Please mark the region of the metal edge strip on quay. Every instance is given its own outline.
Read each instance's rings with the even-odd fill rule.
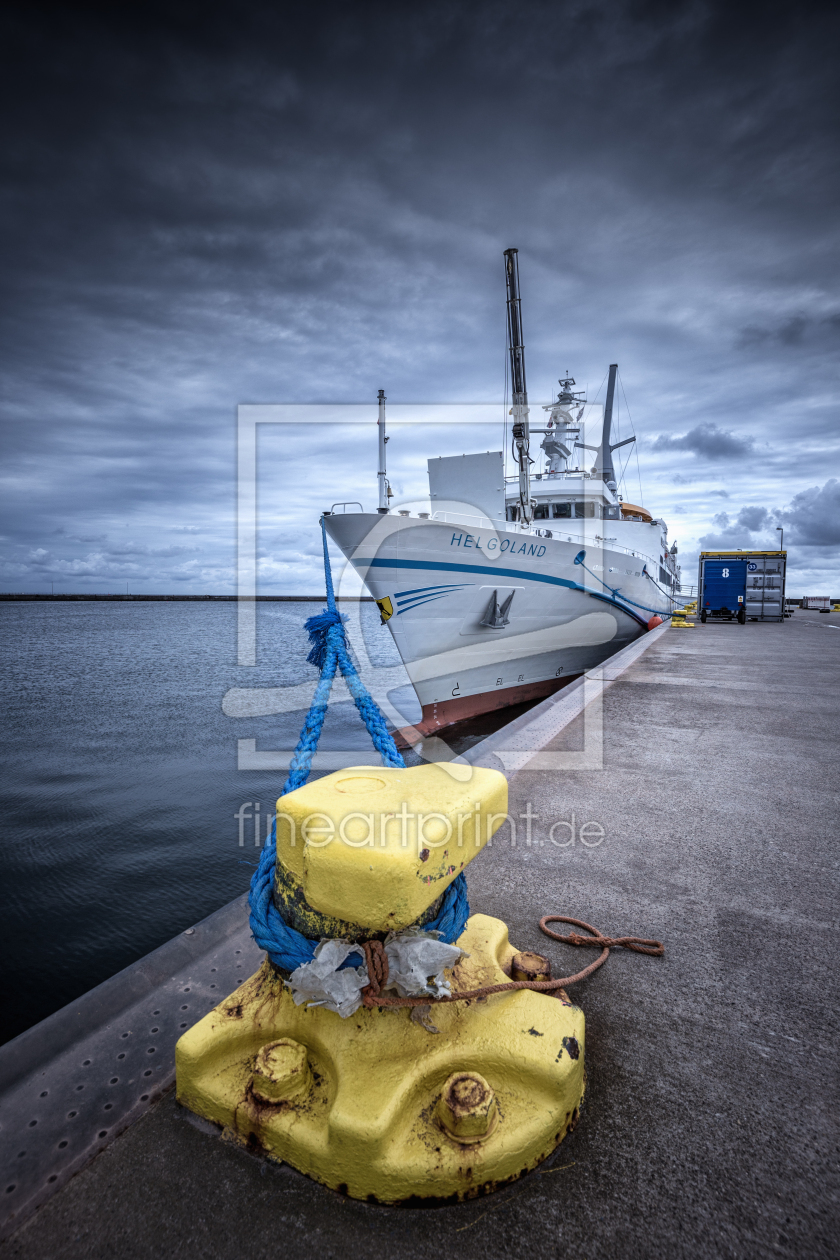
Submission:
[[[180,1036],[257,969],[264,957],[251,937],[247,919],[247,895],[242,895],[0,1048],[0,1130],[4,1153],[0,1239],[8,1236],[103,1149],[146,1112],[175,1080],[175,1045]],[[501,769],[508,779],[531,760],[669,629],[668,623],[645,635],[473,747],[459,761]]]

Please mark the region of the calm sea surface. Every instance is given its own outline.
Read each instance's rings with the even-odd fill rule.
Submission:
[[[228,688],[275,687],[314,682],[317,672],[305,662],[309,644],[302,622],[321,606],[309,603],[258,605],[259,665],[251,670],[236,665],[236,604],[6,603],[0,605],[2,669],[2,914],[0,924],[4,978],[1,1040],[14,1036],[246,890],[255,862],[253,822],[246,822],[242,849],[235,814],[243,802],[261,802],[263,818],[272,811],[286,772],[237,770],[237,739],[256,739],[257,749],[293,749],[306,709],[264,717],[228,718],[221,709]],[[332,706],[325,724],[322,749],[370,749],[369,739],[353,705]],[[360,607],[365,640],[374,665],[397,666],[398,656],[373,604]]]

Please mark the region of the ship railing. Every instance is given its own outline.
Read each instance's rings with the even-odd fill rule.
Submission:
[[[580,480],[582,479],[600,481],[600,476],[593,477],[589,471],[579,468],[558,470],[554,472],[546,472],[532,475],[534,481],[546,482],[551,483],[564,478]],[[519,481],[518,476],[504,478],[505,484],[518,485]]]
[[[492,519],[483,515],[474,515],[445,511],[436,511],[431,514],[432,520],[444,523],[462,524],[474,528],[502,530],[507,528],[507,522]]]

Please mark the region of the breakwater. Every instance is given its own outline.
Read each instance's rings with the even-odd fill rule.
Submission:
[[[0,593],[0,601],[11,602],[212,602],[236,602],[241,598],[249,598],[257,602],[317,602],[322,603],[326,601],[326,595],[259,595],[251,597],[242,597],[235,595],[140,594],[119,594],[115,593],[101,594],[82,593],[76,594]],[[373,602],[373,596],[336,596],[337,600],[344,602]]]

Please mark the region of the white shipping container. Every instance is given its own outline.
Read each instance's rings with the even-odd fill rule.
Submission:
[[[806,609],[824,610],[831,611],[831,602],[829,597],[804,597],[801,606]]]

